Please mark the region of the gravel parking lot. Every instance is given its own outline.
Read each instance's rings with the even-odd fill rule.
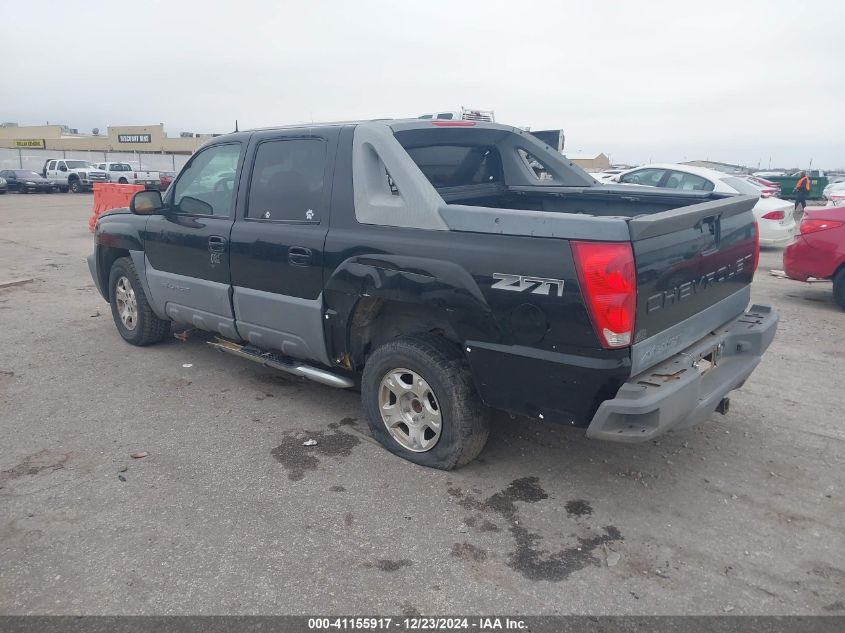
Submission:
[[[122,341],[84,263],[93,243],[87,228],[91,194],[17,195],[0,196],[0,286],[0,304],[0,612],[7,614],[170,614],[185,613],[374,614],[499,613],[528,614],[845,614],[845,467],[844,313],[834,305],[829,284],[808,285],[769,276],[768,269],[782,267],[780,251],[764,251],[753,288],[754,301],[773,305],[782,315],[778,336],[745,389],[733,394],[731,412],[691,431],[637,447],[589,442],[578,431],[498,414],[488,446],[478,461],[451,474],[417,467],[384,451],[369,438],[358,395],[291,378],[212,350],[198,336],[137,350]]]

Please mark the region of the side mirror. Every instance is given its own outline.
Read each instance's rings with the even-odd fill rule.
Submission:
[[[67,171],[67,167],[63,164],[58,167],[59,171],[65,172]]]
[[[150,191],[140,191],[134,194],[130,201],[129,207],[131,212],[138,215],[151,215],[160,211],[163,206],[161,192],[149,190]]]

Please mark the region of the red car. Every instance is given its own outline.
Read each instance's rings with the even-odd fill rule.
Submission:
[[[169,186],[175,177],[175,172],[169,171],[159,171],[159,191],[165,191]]]
[[[807,207],[800,226],[800,233],[784,252],[784,269],[788,277],[801,281],[806,281],[808,277],[832,279],[834,299],[845,310],[845,205],[837,207]]]

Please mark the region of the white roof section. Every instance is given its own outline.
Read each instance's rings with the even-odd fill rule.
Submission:
[[[735,176],[735,175],[711,169],[684,164],[660,163],[653,163],[640,166],[627,171],[637,170],[647,168],[671,169],[696,175],[713,180],[721,180],[725,178]]]
[[[564,151],[563,154],[565,157],[571,160],[595,160],[604,153],[602,152],[574,152]]]

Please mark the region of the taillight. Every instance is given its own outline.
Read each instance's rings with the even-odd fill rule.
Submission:
[[[636,298],[636,279],[634,258],[630,243],[583,242],[573,241],[571,245],[582,293],[592,322],[602,346],[606,348],[617,348],[630,345],[634,329]]]
[[[762,216],[763,219],[772,220],[783,220],[785,217],[785,213],[781,209],[776,211],[772,211]]]
[[[840,221],[813,219],[804,219],[800,226],[800,234],[806,234],[841,227],[844,223]]]

